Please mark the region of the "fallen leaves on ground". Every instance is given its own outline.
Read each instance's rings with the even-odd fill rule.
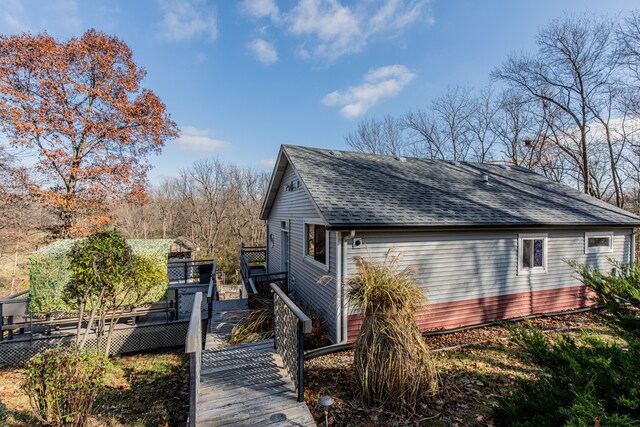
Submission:
[[[356,426],[360,427],[385,426],[493,426],[492,410],[497,404],[497,397],[509,394],[519,380],[535,379],[539,369],[518,359],[519,348],[509,341],[510,332],[506,326],[492,326],[448,334],[426,337],[425,341],[434,354],[440,378],[440,393],[424,401],[413,416],[404,419],[381,409],[366,408],[358,399],[357,388],[353,378],[353,351],[322,356],[305,363],[305,398],[318,425],[324,424],[324,411],[317,403],[320,396],[330,395],[336,402],[329,411],[329,425],[334,426]],[[607,328],[600,323],[593,311],[568,315],[531,319],[533,326],[548,331],[563,331],[562,333],[577,333],[581,330],[587,330],[599,334],[608,334]]]

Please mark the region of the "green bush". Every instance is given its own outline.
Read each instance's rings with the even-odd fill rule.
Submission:
[[[0,425],[5,426],[8,418],[8,414],[7,409],[5,404],[0,400]]]
[[[585,334],[579,339],[555,335],[553,341],[529,324],[513,330],[513,341],[523,349],[522,357],[541,368],[538,380],[520,383],[518,388],[508,396],[499,400],[499,405],[494,412],[496,423],[500,425],[529,426],[551,425],[558,426],[593,426],[596,418],[600,419],[603,426],[640,426],[640,347],[637,311],[640,306],[639,294],[640,284],[637,265],[624,265],[615,263],[617,270],[615,275],[603,274],[587,266],[571,263],[581,276],[583,282],[596,292],[596,300],[608,308],[601,313],[603,319],[612,326],[619,340],[615,342],[608,342]],[[620,340],[627,341],[624,345],[619,344]]]
[[[81,352],[73,348],[65,347],[52,348],[33,357],[26,365],[23,388],[29,398],[30,404],[35,416],[44,424],[55,426],[85,426],[98,390],[103,384],[109,364],[107,357],[97,353]]]
[[[86,239],[66,239],[54,242],[31,254],[29,258],[30,292],[30,311],[35,314],[76,313],[77,309],[74,304],[70,304],[64,298],[64,290],[71,279],[70,260],[68,255],[73,246]],[[157,266],[158,271],[162,270],[166,274],[169,249],[173,241],[169,239],[128,239],[127,241],[136,257],[143,258]],[[159,300],[165,296],[168,279],[156,283],[149,293],[144,302],[151,302]]]

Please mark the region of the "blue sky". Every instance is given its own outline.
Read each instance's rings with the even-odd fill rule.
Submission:
[[[620,16],[640,5],[630,0],[445,1],[441,0],[252,0],[248,1],[164,0],[88,0],[0,0],[0,33],[46,32],[62,40],[94,28],[119,37],[132,48],[136,62],[148,70],[143,85],[157,92],[182,130],[182,137],[167,144],[161,155],[152,158],[151,182],[156,183],[164,176],[173,176],[199,158],[216,157],[241,165],[269,170],[280,143],[345,149],[344,137],[355,129],[360,118],[401,114],[414,107],[425,106],[451,84],[480,88],[489,82],[489,72],[514,51],[533,51],[536,30],[563,13]]]

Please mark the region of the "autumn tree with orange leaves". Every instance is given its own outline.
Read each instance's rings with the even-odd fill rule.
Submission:
[[[53,231],[59,236],[71,236],[85,233],[110,222],[109,204],[120,201],[144,201],[147,173],[149,169],[148,155],[159,152],[166,141],[179,135],[177,126],[170,118],[163,103],[153,92],[140,86],[146,70],[138,67],[132,58],[132,51],[122,40],[95,30],[90,30],[81,36],[60,43],[47,34],[0,36],[0,127],[10,144],[32,153],[38,159],[33,168],[32,193],[54,210],[60,221]]]

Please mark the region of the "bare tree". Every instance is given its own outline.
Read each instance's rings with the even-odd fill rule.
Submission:
[[[180,172],[179,177],[166,179],[158,186],[151,190],[148,204],[124,206],[117,213],[119,228],[126,237],[169,238],[184,237],[194,242],[201,250],[200,257],[215,257],[220,268],[231,272],[237,268],[239,248],[242,241],[252,244],[262,244],[265,240],[264,223],[258,218],[268,181],[267,173],[239,167],[216,160],[201,160]]]
[[[555,129],[556,140],[563,143],[561,148],[566,152],[571,151],[582,180],[582,189],[585,193],[594,194],[591,179],[589,143],[588,139],[589,125],[594,118],[593,113],[598,107],[594,99],[609,90],[612,74],[615,69],[612,60],[613,25],[609,19],[600,19],[596,20],[589,18],[572,19],[566,17],[552,21],[550,25],[540,31],[537,37],[538,52],[535,56],[513,55],[498,69],[493,72],[493,76],[509,84],[513,89],[543,102],[544,107],[556,109],[555,113],[545,115],[549,125]],[[566,142],[575,140],[570,135],[570,129],[577,129],[576,147],[570,147]],[[555,118],[554,122],[548,121],[551,117]]]
[[[480,91],[479,95],[471,102],[471,109],[468,124],[471,140],[471,147],[473,154],[472,159],[478,162],[483,163],[494,159],[494,148],[498,141],[498,136],[495,132],[495,123],[498,108],[494,99],[492,87],[488,86]]]
[[[404,123],[413,138],[413,150],[416,155],[429,158],[442,159],[450,159],[458,161],[470,160],[472,152],[472,137],[470,125],[470,118],[474,107],[472,98],[468,89],[457,86],[448,88],[446,92],[432,101],[430,110],[419,109],[407,113],[404,117]]]
[[[364,119],[358,125],[357,131],[348,135],[345,139],[348,146],[357,151],[378,154],[399,156],[407,153],[407,142],[403,133],[403,125],[401,121],[387,114],[382,121],[374,119]]]

